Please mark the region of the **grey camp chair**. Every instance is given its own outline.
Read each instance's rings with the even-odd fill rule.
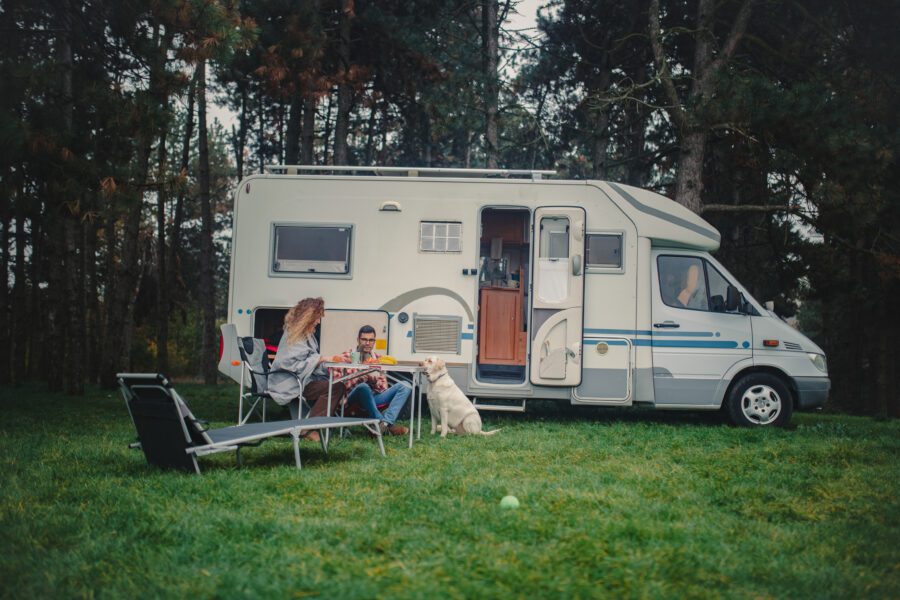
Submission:
[[[271,398],[268,392],[269,361],[264,340],[251,337],[237,337],[237,345],[243,365],[240,387],[238,425],[245,424],[255,410],[259,407],[262,421],[266,421],[266,404]],[[244,407],[245,403],[250,406],[244,413]],[[249,383],[248,387],[245,382]]]
[[[269,438],[289,435],[293,440],[296,468],[301,469],[299,439],[302,433],[313,430],[321,431],[350,426],[363,426],[377,436],[381,455],[385,455],[378,419],[365,418],[321,417],[247,424],[209,430],[206,422],[196,418],[165,376],[158,374],[139,374],[119,373],[117,378],[130,415],[138,435],[138,442],[131,447],[141,447],[149,464],[164,468],[200,473],[197,457],[220,452],[235,451],[239,467],[241,463],[241,447],[254,446]],[[319,435],[323,450],[327,453],[327,436]]]
[[[247,423],[254,411],[259,412],[262,421],[266,422],[266,409],[267,401],[272,399],[268,391],[268,378],[271,373],[268,355],[264,340],[251,337],[237,337],[237,344],[243,365],[241,376],[239,399],[239,413],[238,424],[242,425]],[[309,408],[302,396],[287,404],[292,419],[298,419],[308,414]],[[250,407],[244,412],[245,405]]]

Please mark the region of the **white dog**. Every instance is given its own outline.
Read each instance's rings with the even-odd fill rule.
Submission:
[[[482,431],[482,423],[479,413],[473,404],[462,392],[449,375],[444,360],[433,356],[426,359],[422,364],[424,368],[430,385],[427,396],[431,415],[431,433],[435,434],[438,416],[440,418],[441,438],[446,437],[448,431],[461,435],[494,435],[499,429],[488,432]]]

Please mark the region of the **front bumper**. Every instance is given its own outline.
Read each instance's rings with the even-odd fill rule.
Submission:
[[[794,377],[793,380],[796,396],[795,408],[805,410],[822,407],[827,400],[830,389],[830,379],[827,377]]]

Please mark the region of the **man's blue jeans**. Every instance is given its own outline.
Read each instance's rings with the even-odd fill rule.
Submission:
[[[373,417],[393,425],[411,394],[411,388],[408,384],[402,383],[395,384],[385,391],[375,395],[367,383],[361,383],[354,388],[348,396],[348,403],[359,403]],[[389,404],[388,408],[382,414],[377,407],[379,405]]]

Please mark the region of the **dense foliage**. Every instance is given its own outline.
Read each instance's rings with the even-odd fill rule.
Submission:
[[[774,299],[779,314],[799,314],[801,324],[828,352],[834,388],[832,405],[849,411],[899,416],[897,381],[900,322],[891,299],[900,293],[900,203],[898,199],[898,84],[900,3],[895,0],[724,0],[553,0],[541,9],[536,31],[513,31],[509,19],[518,3],[510,0],[385,1],[349,0],[3,0],[0,4],[0,267],[6,272],[0,326],[0,381],[46,380],[54,388],[78,394],[86,381],[108,382],[116,369],[152,368],[214,380],[215,320],[224,314],[230,190],[239,178],[274,163],[556,168],[563,176],[601,178],[657,189],[708,218],[724,234],[720,257],[760,300]],[[216,123],[208,113],[215,102],[230,108],[233,123]]]

